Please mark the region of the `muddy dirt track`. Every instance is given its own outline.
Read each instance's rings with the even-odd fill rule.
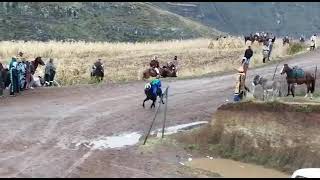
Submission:
[[[106,84],[100,85],[57,88],[47,88],[25,91],[22,95],[15,97],[6,97],[0,100],[0,123],[0,177],[185,177],[190,175],[182,174],[170,174],[174,169],[176,161],[169,158],[170,153],[165,157],[161,153],[144,155],[137,153],[137,146],[119,149],[93,150],[83,147],[78,147],[74,145],[81,141],[94,139],[103,136],[111,136],[126,132],[136,132],[145,133],[150,125],[155,110],[148,109],[152,102],[146,103],[146,109],[142,109],[142,101],[145,97],[143,92],[144,82],[139,82],[124,84]],[[234,73],[221,76],[189,80],[163,81],[163,87],[170,86],[167,118],[168,116],[167,126],[188,123],[196,121],[211,121],[213,113],[219,105],[224,103],[226,99],[232,100],[234,81]],[[320,66],[320,50],[304,55],[300,55],[288,61],[289,65],[297,65],[314,70],[315,65]],[[250,82],[256,73],[272,77],[276,64],[248,71]],[[162,122],[158,119],[155,127],[160,128]],[[286,77],[276,74],[277,78],[283,79]],[[320,90],[317,86],[316,91]]]

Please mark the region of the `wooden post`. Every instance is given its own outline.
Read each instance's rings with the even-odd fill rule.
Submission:
[[[159,105],[157,109],[154,117],[148,132],[145,138],[143,145],[145,145],[145,144],[150,133],[153,125],[157,116],[157,114],[159,110],[161,105],[161,101],[160,100]]]
[[[166,89],[165,93],[166,97],[165,109],[164,114],[163,126],[162,131],[162,139],[164,137],[164,133],[166,120],[167,107],[168,103],[168,93],[169,85]]]

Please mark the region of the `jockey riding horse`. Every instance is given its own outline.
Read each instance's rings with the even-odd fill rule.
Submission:
[[[91,77],[95,76],[99,82],[103,80],[104,76],[104,67],[101,61],[101,59],[98,59],[98,61],[96,61],[92,67]]]

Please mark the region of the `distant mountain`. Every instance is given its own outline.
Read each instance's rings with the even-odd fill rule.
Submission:
[[[302,34],[308,36],[320,30],[320,2],[149,2],[40,2],[0,2],[0,40],[42,40],[40,41],[70,39],[92,41],[117,41],[128,42],[194,38],[203,37],[208,37],[213,38],[221,34],[243,35],[258,31],[269,31],[281,36],[285,35],[298,36]]]
[[[126,41],[131,42],[153,40],[184,39],[203,37],[215,37],[221,33],[213,28],[173,13],[160,9],[149,3],[131,2],[0,2],[0,40],[39,40],[43,41],[55,39],[56,40],[68,39],[94,41]]]
[[[248,33],[259,31],[269,31],[282,36],[288,34],[292,36],[299,36],[303,34],[310,36],[314,33],[320,31],[320,2],[187,2],[183,3],[181,2],[177,3],[169,2],[154,2],[153,4],[158,6],[159,8],[164,9],[182,16],[187,17],[211,27],[213,27],[221,31],[237,35],[250,34]]]

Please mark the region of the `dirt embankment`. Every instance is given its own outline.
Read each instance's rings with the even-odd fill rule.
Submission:
[[[215,115],[215,119],[210,126],[199,131],[193,133],[191,137],[183,137],[183,140],[189,143],[194,143],[199,145],[208,152],[224,158],[230,158],[246,162],[250,162],[274,168],[290,173],[299,168],[320,167],[320,138],[319,134],[320,122],[320,105],[305,104],[301,105],[297,104],[287,104],[276,102],[269,103],[247,102],[234,104],[232,103],[220,106]]]

